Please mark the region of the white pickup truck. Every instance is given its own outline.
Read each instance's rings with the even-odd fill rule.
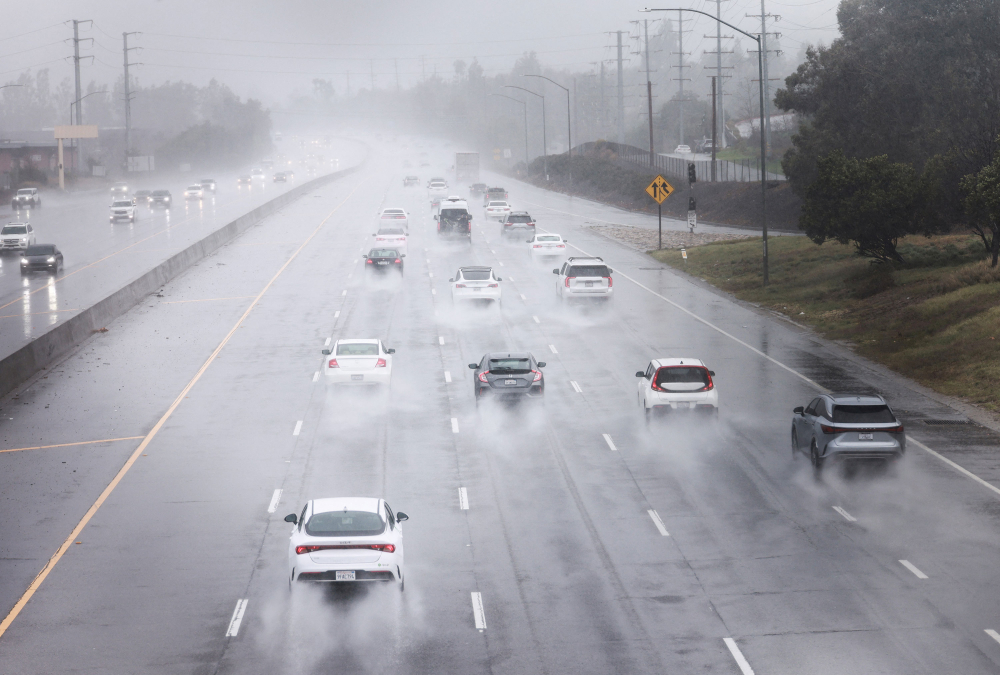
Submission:
[[[118,220],[127,220],[131,222],[135,222],[137,215],[137,211],[134,202],[130,199],[123,199],[113,201],[110,208],[110,221],[113,223]]]

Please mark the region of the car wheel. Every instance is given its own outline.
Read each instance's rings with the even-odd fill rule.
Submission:
[[[817,445],[814,438],[811,444],[810,449],[810,457],[815,473],[819,474],[823,468],[824,459],[819,454]]]
[[[794,460],[798,459],[799,447],[797,435],[797,431],[793,428],[791,432],[791,445],[792,459]]]
[[[400,593],[404,592],[405,588],[405,579],[406,578],[401,575],[400,576],[399,591]]]

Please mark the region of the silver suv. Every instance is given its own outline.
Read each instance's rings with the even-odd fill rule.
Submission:
[[[800,452],[807,452],[816,471],[821,471],[826,460],[864,459],[899,460],[905,452],[905,435],[903,426],[884,399],[877,395],[840,394],[823,394],[812,400],[806,407],[795,407],[791,433],[792,454],[795,459]]]
[[[553,269],[553,273],[559,277],[556,287],[557,296],[564,300],[575,298],[590,298],[610,300],[613,294],[613,284],[612,271],[600,257],[571,257],[558,269]]]

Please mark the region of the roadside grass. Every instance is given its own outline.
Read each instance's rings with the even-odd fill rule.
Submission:
[[[823,336],[846,343],[857,352],[939,392],[966,400],[995,412],[1000,411],[1000,275],[1000,269],[990,269],[981,241],[969,234],[908,238],[898,246],[905,264],[875,265],[856,256],[852,247],[828,242],[819,247],[805,237],[778,237],[769,239],[770,286],[762,287],[761,239],[720,242],[687,249],[688,259],[685,263],[678,251],[650,251],[651,257],[702,279],[727,292],[814,328]]]
[[[717,151],[716,156],[717,160],[723,160],[737,163],[749,160],[753,163],[751,168],[756,167],[755,163],[759,160],[760,156],[759,150],[755,151],[750,149],[743,149],[731,147]],[[766,163],[767,171],[779,174],[783,174],[783,168],[780,159],[768,159]]]

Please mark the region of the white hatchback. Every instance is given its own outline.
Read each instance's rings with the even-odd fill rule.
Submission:
[[[538,258],[552,256],[562,256],[567,252],[566,245],[567,241],[557,234],[546,233],[548,234],[538,234],[527,240],[533,258]]]
[[[408,214],[403,208],[386,208],[380,213],[379,224],[380,227],[402,227],[404,231],[408,231]]]
[[[391,383],[392,359],[395,350],[386,348],[379,339],[342,339],[335,342],[332,348],[323,350],[323,354],[329,356],[325,369],[325,380],[330,385],[379,385],[388,387]]]
[[[486,207],[486,219],[494,218],[500,220],[501,220],[509,214],[511,210],[510,205],[505,201],[489,201]]]
[[[300,514],[288,514],[284,520],[292,524],[288,552],[289,574],[289,588],[295,582],[397,582],[401,592],[404,587],[404,560],[402,522],[409,519],[405,512],[394,513],[384,499],[370,498],[325,498],[308,501]]]
[[[709,370],[701,360],[690,358],[662,358],[650,361],[645,371],[639,371],[634,374],[638,378],[638,401],[648,420],[653,413],[676,413],[685,412],[706,414],[716,417],[718,413],[718,393],[714,385],[714,371]]]
[[[407,238],[405,229],[396,225],[389,226],[383,225],[376,233],[372,235],[375,239],[375,248],[390,248],[395,249],[399,254],[407,254]]]
[[[462,300],[489,300],[501,304],[501,290],[498,283],[503,280],[496,276],[492,268],[483,266],[461,267],[456,273],[454,277],[449,280],[452,285],[452,295],[453,301]]]

